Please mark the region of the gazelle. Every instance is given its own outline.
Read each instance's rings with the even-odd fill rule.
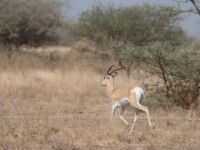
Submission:
[[[115,113],[116,108],[121,108],[120,118],[127,126],[128,124],[128,122],[124,119],[123,114],[126,108],[127,107],[131,106],[134,107],[134,119],[133,124],[129,133],[129,136],[133,131],[133,129],[137,119],[137,114],[138,110],[144,111],[147,115],[149,125],[152,129],[154,127],[151,122],[149,114],[148,108],[140,104],[141,101],[144,97],[144,92],[142,88],[136,86],[136,87],[117,88],[114,88],[113,78],[118,74],[118,71],[122,69],[122,65],[119,61],[120,67],[120,68],[113,70],[111,69],[115,66],[114,65],[110,66],[108,70],[107,69],[107,74],[105,75],[101,84],[102,86],[106,86],[107,90],[107,96],[111,98],[112,102],[112,116],[107,129],[106,133],[106,135],[109,130]]]

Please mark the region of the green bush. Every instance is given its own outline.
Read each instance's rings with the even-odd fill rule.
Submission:
[[[116,8],[112,6],[107,7],[100,5],[93,6],[91,10],[86,11],[82,13],[74,29],[75,34],[82,37],[86,37],[90,39],[101,43],[104,42],[110,42],[117,41],[125,43],[131,42],[137,45],[143,45],[150,42],[167,40],[170,41],[175,41],[180,42],[184,38],[184,34],[183,30],[176,25],[182,19],[172,8],[163,6],[153,6],[146,4],[142,6],[138,6],[124,7]]]
[[[12,44],[18,46],[25,44],[33,45],[35,46],[48,42],[57,42],[57,30],[61,25],[61,11],[59,3],[55,1],[37,0],[1,0],[0,7],[0,42],[5,45],[8,45]]]
[[[144,46],[136,46],[132,44],[113,44],[112,48],[115,50],[115,54],[117,57],[117,59],[123,60],[130,61],[134,64],[140,64],[140,69],[144,70],[147,76],[156,76],[160,78],[162,83],[154,83],[153,87],[157,90],[151,90],[152,95],[157,96],[162,94],[162,99],[167,99],[171,102],[165,104],[171,104],[173,98],[173,104],[180,105],[185,108],[189,108],[193,104],[197,105],[198,101],[197,102],[200,92],[200,67],[199,69],[200,63],[199,59],[200,57],[200,43],[186,43],[180,46],[175,45],[170,42],[153,42],[155,43],[150,43]],[[148,84],[146,86],[148,90],[152,85]],[[164,94],[166,98],[163,97]]]
[[[86,37],[96,42],[101,46],[99,53],[103,55],[113,56],[122,61],[124,67],[127,71],[128,75],[131,75],[131,70],[133,66],[138,67],[145,72],[145,76],[158,76],[159,82],[152,85],[148,84],[144,85],[149,92],[151,99],[154,99],[152,105],[156,106],[157,105],[165,107],[170,107],[173,105],[179,105],[185,108],[190,108],[192,104],[197,104],[198,97],[200,93],[200,71],[199,69],[200,63],[199,59],[200,55],[199,51],[200,47],[200,43],[194,43],[192,44],[186,41],[186,37],[182,29],[177,25],[182,19],[178,12],[171,7],[161,6],[153,6],[146,4],[142,6],[121,7],[117,8],[110,6],[106,7],[101,5],[93,6],[92,9],[82,13],[77,23],[73,29],[73,31],[77,36]]]

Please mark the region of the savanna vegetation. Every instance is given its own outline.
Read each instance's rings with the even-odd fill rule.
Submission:
[[[34,46],[38,46],[46,44],[53,44],[57,43],[61,41],[62,34],[66,34],[67,25],[61,13],[61,1],[56,1],[34,0],[19,0],[13,1],[1,0],[0,9],[0,43],[7,46],[11,45],[18,46],[25,45],[23,44]]]
[[[99,5],[94,7],[89,11],[84,12],[80,17],[78,24],[75,27],[74,31],[76,35],[86,37],[97,42],[100,47],[97,52],[103,55],[108,55],[114,57],[118,60],[124,61],[128,76],[130,76],[133,66],[140,67],[137,69],[144,71],[145,75],[141,77],[143,81],[146,77],[155,76],[159,77],[157,83],[150,84],[146,84],[146,88],[150,90],[153,100],[158,92],[161,98],[156,98],[156,103],[166,106],[179,105],[185,108],[189,108],[194,102],[197,106],[200,85],[199,80],[200,75],[199,64],[200,53],[199,51],[200,43],[193,43],[187,40],[187,37],[184,32],[178,24],[182,19],[178,11],[172,8],[164,6],[152,6],[148,5],[123,8],[106,7]]]
[[[198,149],[200,145],[199,140],[200,136],[199,131],[200,127],[199,123],[200,113],[198,109],[200,86],[200,43],[196,40],[191,40],[178,24],[183,18],[179,10],[166,6],[154,6],[147,4],[140,6],[120,7],[97,5],[82,13],[77,21],[73,22],[69,20],[62,14],[64,5],[61,1],[33,0],[0,0],[0,73],[0,128],[0,149],[8,150],[13,149],[42,149],[55,150],[78,149],[141,149],[150,150],[157,149],[161,150],[170,149]],[[129,129],[116,117],[108,134],[104,134],[108,122],[110,118],[110,104],[104,88],[100,86],[101,78],[108,67],[112,64],[116,64],[120,60],[124,68],[115,79],[115,86],[122,87],[137,82],[145,89],[146,97],[143,103],[149,107],[152,120],[157,127],[152,131],[148,127],[145,114],[140,114],[132,136],[127,136]],[[128,109],[124,116],[131,125],[133,121],[132,111]],[[119,116],[118,110],[115,116]]]

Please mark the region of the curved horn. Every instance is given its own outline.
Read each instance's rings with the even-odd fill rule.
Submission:
[[[121,70],[123,67],[121,61],[118,62],[120,66],[120,68],[114,70],[114,72]]]
[[[113,73],[111,72],[110,74],[110,70],[115,66],[113,65],[111,65],[107,71],[107,74],[110,75]]]
[[[118,72],[117,71],[121,70],[123,68],[122,65],[121,61],[119,61],[120,68],[114,70],[110,72],[110,71],[114,65],[112,65],[109,69],[107,73],[108,75],[112,75],[113,77],[117,75]]]

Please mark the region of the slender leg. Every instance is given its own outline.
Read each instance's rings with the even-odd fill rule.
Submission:
[[[118,106],[117,104],[113,104],[112,107],[112,116],[106,131],[105,134],[107,134],[110,128],[113,118],[115,114],[115,111]]]
[[[130,124],[124,119],[123,115],[126,108],[127,107],[124,107],[121,109],[120,118],[126,125]]]
[[[134,116],[134,120],[130,133],[129,131],[129,136],[133,131],[133,129],[135,125],[136,121],[138,117],[137,116],[137,112],[135,112]]]
[[[150,119],[148,107],[142,106],[139,102],[139,100],[136,100],[137,96],[136,98],[137,94],[139,96],[138,94],[142,95],[140,94],[142,94],[143,96],[138,99],[140,99],[140,101],[142,97],[143,99],[144,94],[143,92],[141,93],[141,90],[139,93],[131,93],[130,98],[130,102],[132,106],[138,109],[143,111],[147,114],[147,118],[149,123],[149,125],[151,128],[155,128],[154,127],[152,124]]]
[[[148,109],[147,107],[141,105],[137,106],[133,106],[140,110],[144,111],[147,115],[149,125],[151,128],[155,128],[154,127],[151,122]]]

